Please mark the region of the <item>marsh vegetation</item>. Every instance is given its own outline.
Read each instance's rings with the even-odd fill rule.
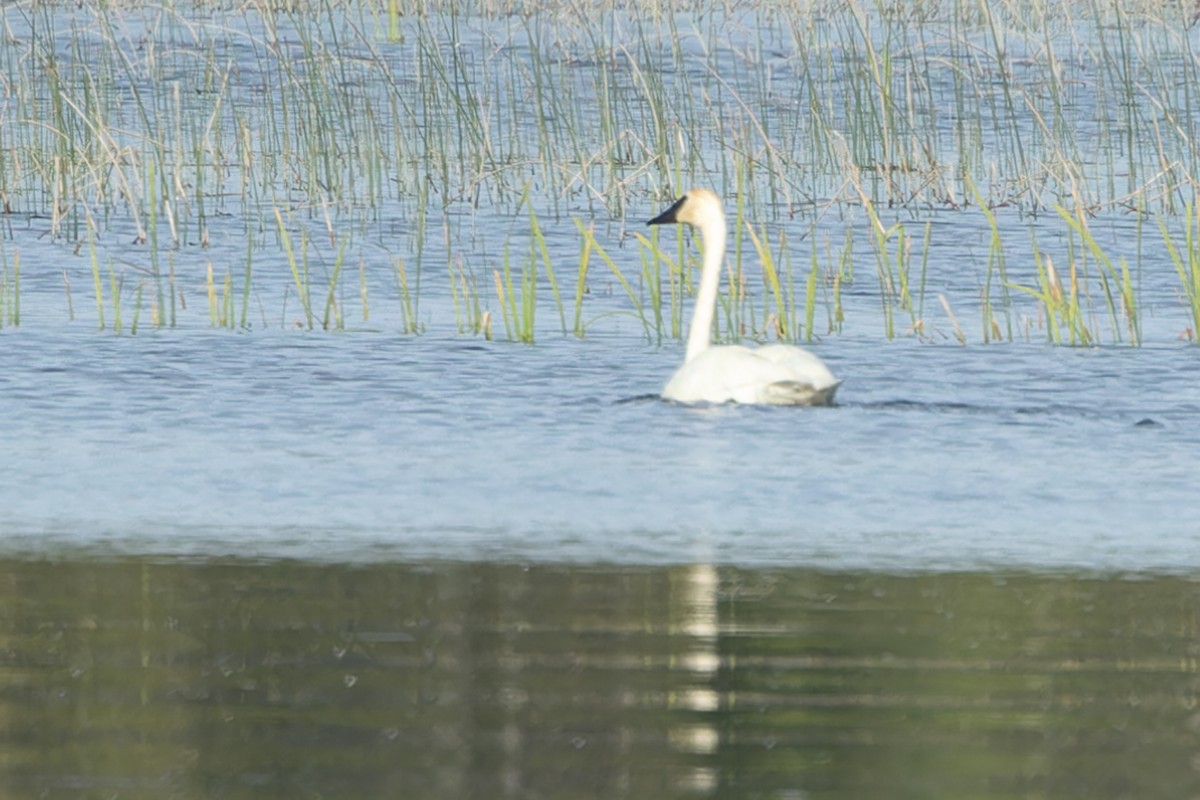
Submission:
[[[1035,340],[1078,345],[1193,339],[1200,328],[1200,237],[1196,232],[1200,90],[1190,3],[1115,0],[741,3],[426,2],[227,3],[186,0],[172,3],[50,2],[8,4],[0,13],[0,224],[0,324],[86,324],[125,333],[176,327],[433,330],[530,342],[545,336],[639,335],[655,343],[682,337],[699,259],[684,232],[650,233],[641,225],[661,203],[693,185],[711,187],[731,203],[731,256],[717,317],[720,338],[804,341],[845,333],[956,342]]]

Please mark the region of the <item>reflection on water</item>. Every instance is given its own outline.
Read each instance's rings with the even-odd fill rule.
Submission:
[[[300,562],[196,562],[131,559],[100,562],[0,561],[2,651],[0,777],[8,796],[185,797],[720,797],[724,798],[901,797],[1185,797],[1200,791],[1199,583],[1180,577],[1107,578],[963,573],[897,576],[788,569],[472,564],[331,565]]]

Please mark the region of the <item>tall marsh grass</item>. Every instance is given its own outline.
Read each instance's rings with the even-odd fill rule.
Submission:
[[[1019,320],[1042,319],[1049,341],[1141,343],[1142,284],[1175,272],[1194,332],[1200,327],[1188,240],[1174,247],[1167,231],[1192,216],[1200,174],[1200,74],[1189,31],[1191,4],[1105,0],[885,3],[727,4],[701,10],[669,0],[581,5],[550,0],[427,0],[419,4],[349,0],[260,4],[45,1],[0,9],[0,208],[64,250],[88,249],[97,326],[123,329],[122,306],[160,328],[182,324],[189,291],[207,295],[210,325],[245,329],[257,324],[250,306],[283,295],[259,315],[265,323],[342,330],[356,301],[364,322],[390,308],[407,335],[441,324],[462,334],[489,336],[496,315],[511,339],[532,343],[543,330],[579,336],[617,315],[631,315],[651,343],[683,336],[693,284],[691,243],[683,232],[671,244],[628,231],[664,199],[692,185],[711,186],[730,201],[733,246],[719,314],[722,338],[805,341],[842,331],[850,313],[879,314],[868,326],[888,337],[930,334],[928,296],[955,310],[955,338],[1007,342],[1020,334]],[[1162,219],[1164,238],[1130,259],[1101,244],[1100,226],[1119,215]],[[939,257],[940,248],[963,244],[939,222],[950,218],[987,231],[969,266]],[[19,318],[19,272],[0,272],[0,309],[9,325]],[[854,255],[873,255],[875,280],[855,280]],[[1028,224],[1068,249],[1029,247]],[[400,302],[368,305],[369,289],[393,291]],[[975,284],[964,294],[955,270],[966,268]],[[869,294],[871,313],[849,306]],[[977,312],[980,326],[958,326]]]
[[[1183,231],[1183,241],[1177,243],[1165,222],[1160,221],[1162,236],[1179,280],[1181,294],[1190,315],[1191,324],[1187,333],[1188,339],[1200,342],[1200,203],[1188,207],[1182,219]]]
[[[20,250],[14,250],[11,255],[0,248],[0,326],[20,326],[20,301],[21,279]]]

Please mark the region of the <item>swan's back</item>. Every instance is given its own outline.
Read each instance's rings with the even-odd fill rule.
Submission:
[[[786,345],[770,345],[757,349],[735,346],[711,347],[688,361],[677,370],[662,393],[665,399],[686,403],[761,403],[781,405],[830,405],[840,383],[817,357],[800,348]]]

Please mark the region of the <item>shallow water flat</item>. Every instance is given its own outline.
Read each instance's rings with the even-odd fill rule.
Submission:
[[[1185,346],[1081,351],[1021,345],[966,349],[836,339],[818,346],[821,355],[845,381],[838,407],[826,409],[684,408],[654,398],[680,354],[678,345],[658,349],[607,340],[558,340],[533,347],[466,340],[362,334],[340,336],[173,334],[118,338],[90,333],[6,333],[0,359],[5,512],[0,527],[8,551],[123,548],[169,553],[282,555],[311,558],[429,557],[470,560],[491,556],[557,561],[779,563],[894,570],[1000,567],[1185,570],[1200,567],[1200,524],[1194,519],[1194,476],[1200,464],[1200,394],[1191,378],[1194,355]]]
[[[188,562],[130,558],[76,563],[0,559],[0,780],[8,797],[315,797],[932,798],[1179,798],[1200,792],[1196,621],[1200,585],[1183,578],[1112,580],[1097,577],[958,573],[899,576],[786,568],[565,566],[441,563]]]

